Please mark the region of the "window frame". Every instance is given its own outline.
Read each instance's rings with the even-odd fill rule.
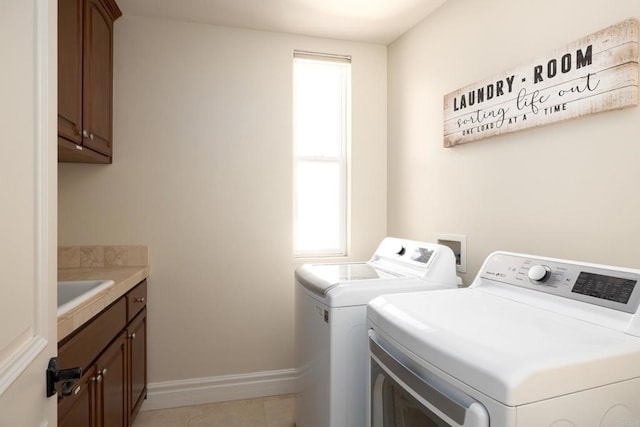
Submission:
[[[303,51],[294,51],[293,70],[293,206],[293,254],[296,258],[344,257],[348,255],[350,227],[350,166],[352,103],[352,76],[351,57],[344,55],[323,54]],[[340,117],[342,122],[339,155],[298,155],[297,122],[296,118],[297,108],[296,61],[328,63],[335,62],[347,65],[341,87],[342,96]],[[316,248],[303,250],[298,248],[298,170],[301,162],[318,163],[332,163],[338,165],[339,173],[339,218],[338,231],[339,243],[337,248]]]

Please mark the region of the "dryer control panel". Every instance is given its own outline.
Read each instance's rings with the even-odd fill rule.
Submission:
[[[488,257],[483,266],[479,276],[484,279],[534,290],[592,304],[629,313],[635,313],[640,303],[640,270],[629,269],[557,259],[502,252],[496,252]]]

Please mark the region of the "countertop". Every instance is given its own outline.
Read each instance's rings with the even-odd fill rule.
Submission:
[[[60,247],[58,253],[58,281],[87,280],[113,280],[115,284],[59,317],[57,323],[58,341],[62,340],[142,281],[148,277],[150,270],[148,259],[148,248],[144,246],[93,246],[89,247]]]

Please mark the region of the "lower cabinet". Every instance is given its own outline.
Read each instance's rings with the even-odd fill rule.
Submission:
[[[102,354],[98,359],[95,365],[97,375],[95,384],[97,388],[97,409],[96,414],[98,419],[96,425],[101,426],[128,426],[127,393],[127,348],[126,331],[123,331]]]
[[[87,369],[78,383],[74,385],[69,396],[63,396],[59,390],[58,419],[58,425],[62,427],[123,426],[128,425],[126,400],[127,392],[127,346],[126,333],[122,332],[104,351],[94,364]]]
[[[146,306],[136,308],[136,313],[130,313],[127,301],[127,294],[100,313],[72,335],[59,343],[59,353],[58,358],[61,369],[80,367],[84,370],[80,380],[74,384],[63,384],[58,387],[58,426],[63,427],[126,427],[131,426],[146,396],[147,385]],[[143,282],[129,292],[138,298],[146,298],[146,282]],[[145,297],[139,296],[142,291]]]
[[[147,387],[147,368],[146,364],[147,344],[146,336],[147,322],[146,308],[144,308],[131,322],[127,328],[129,343],[129,388],[128,392],[129,400],[129,407],[130,411],[129,416],[132,423],[146,397]]]
[[[58,409],[58,427],[77,427],[84,426],[91,427],[96,425],[96,411],[94,403],[96,400],[96,389],[93,384],[95,380],[95,370],[87,370],[78,382],[74,387],[71,395],[63,398],[59,398]],[[58,394],[60,397],[60,390]]]

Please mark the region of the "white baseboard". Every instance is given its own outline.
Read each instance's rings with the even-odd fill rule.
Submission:
[[[230,375],[153,383],[148,384],[147,400],[143,403],[141,410],[143,411],[226,401],[296,393],[296,369],[287,369],[285,370],[269,371],[235,375]]]

